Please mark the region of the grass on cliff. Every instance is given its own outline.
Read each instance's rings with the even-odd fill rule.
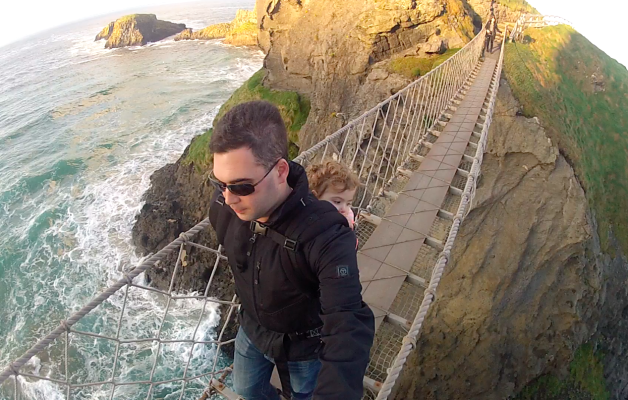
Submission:
[[[276,105],[279,109],[287,128],[289,139],[289,155],[291,159],[297,156],[299,152],[298,141],[298,133],[307,120],[310,110],[310,101],[296,92],[271,90],[261,85],[265,73],[263,69],[257,72],[238,89],[232,95],[222,106],[214,120],[214,125],[227,112],[236,105],[245,102],[255,100],[266,100]],[[209,166],[212,160],[208,147],[211,136],[212,128],[201,135],[194,138],[190,146],[189,152],[184,160],[184,164],[194,164],[198,171]]]
[[[539,14],[539,12],[525,0],[497,0],[497,3],[502,5],[514,11],[521,11],[534,14]]]
[[[526,116],[538,116],[550,137],[570,162],[585,190],[590,206],[594,210],[599,226],[599,233],[605,251],[610,251],[608,233],[610,227],[622,247],[624,254],[628,254],[628,113],[628,72],[626,68],[597,48],[584,37],[568,26],[560,25],[541,29],[530,29],[525,32],[528,44],[512,43],[507,44],[504,70],[515,95],[522,105]]]
[[[246,34],[253,33],[257,34],[258,30],[259,30],[257,24],[253,22],[246,22],[242,24],[233,29],[230,33],[233,35],[238,34]]]
[[[404,57],[396,59],[390,62],[389,69],[392,72],[397,73],[412,79],[425,75],[430,71],[440,65],[461,49],[448,49],[445,53],[426,57]]]
[[[545,375],[537,379],[526,387],[516,396],[514,400],[555,400],[566,399],[607,400],[610,398],[610,394],[606,388],[603,372],[603,367],[600,354],[596,354],[592,345],[587,343],[581,346],[575,353],[574,358],[569,367],[569,376],[562,380],[550,375]]]
[[[127,22],[137,18],[140,15],[138,14],[130,14],[122,17],[117,20],[118,21],[121,23]]]

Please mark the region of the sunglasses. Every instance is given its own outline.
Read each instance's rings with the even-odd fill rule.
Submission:
[[[212,172],[209,178],[210,182],[219,190],[223,192],[228,189],[232,193],[237,196],[246,196],[250,195],[255,192],[255,187],[265,179],[270,173],[281,159],[278,159],[273,165],[260,180],[255,183],[248,183],[226,184],[216,179]]]

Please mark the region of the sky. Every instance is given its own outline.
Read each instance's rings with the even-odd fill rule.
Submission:
[[[571,22],[572,26],[594,44],[616,60],[628,68],[628,47],[626,40],[625,28],[628,23],[628,0],[528,0],[528,2],[544,15],[554,15],[562,17]]]
[[[127,11],[137,8],[155,5],[185,3],[191,0],[114,0],[100,1],[78,0],[19,0],[17,1],[3,1],[0,7],[0,47],[40,31],[73,22],[119,11]],[[547,15],[558,15],[570,21],[575,28],[597,46],[621,63],[628,67],[628,45],[626,45],[625,32],[622,28],[628,23],[628,0],[527,0],[540,12]],[[210,5],[213,0],[204,0]]]

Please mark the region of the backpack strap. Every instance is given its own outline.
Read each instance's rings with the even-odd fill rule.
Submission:
[[[289,400],[292,399],[292,391],[288,361],[286,360],[274,360],[280,380],[281,385],[282,387],[280,393],[281,398]]]
[[[308,199],[301,199],[305,209],[292,219],[284,234],[253,220],[251,224],[251,230],[255,233],[268,237],[284,248],[280,253],[281,265],[285,274],[294,286],[298,288],[310,298],[318,298],[318,279],[307,263],[303,251],[304,245],[335,225],[344,225],[348,227],[348,223],[345,217],[338,212],[333,205],[323,201]]]
[[[218,241],[220,244],[224,244],[225,235],[227,231],[229,224],[231,218],[228,212],[223,212],[224,204],[225,200],[223,195],[219,193],[215,193],[212,199],[213,200],[210,206],[209,212],[209,216],[210,222],[215,231],[217,235]]]

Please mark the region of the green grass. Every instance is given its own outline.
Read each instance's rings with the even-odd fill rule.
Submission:
[[[524,0],[497,0],[497,3],[501,4],[510,9],[516,11],[521,11],[536,14],[540,13],[532,6]]]
[[[428,57],[405,57],[396,59],[390,62],[389,69],[392,72],[397,73],[412,79],[426,74],[433,69],[440,65],[461,49],[448,49],[445,53]]]
[[[125,22],[129,21],[133,19],[135,19],[140,15],[138,14],[128,14],[130,15],[126,15],[118,19],[118,21],[122,23]]]
[[[238,104],[254,100],[266,100],[277,106],[287,127],[289,139],[289,157],[294,158],[299,154],[298,133],[306,121],[310,110],[310,103],[308,99],[296,92],[271,90],[261,85],[265,73],[263,69],[257,72],[238,89],[232,95],[221,107],[214,121],[214,125],[225,113]],[[194,138],[183,164],[194,164],[198,171],[208,167],[212,161],[212,157],[208,150],[208,146],[211,136],[212,128],[201,135]]]
[[[257,33],[258,29],[258,27],[256,23],[252,22],[246,22],[238,26],[229,33],[234,34],[253,33]]]
[[[207,167],[211,164],[212,160],[211,154],[208,149],[209,143],[213,129],[214,128],[210,128],[201,135],[194,138],[191,144],[187,155],[183,162],[185,165],[194,164],[198,171]]]
[[[609,400],[610,394],[606,388],[603,372],[603,368],[601,360],[601,355],[595,353],[593,346],[587,343],[581,346],[574,355],[574,358],[569,367],[569,376],[562,380],[550,375],[545,375],[540,377],[523,389],[515,398],[515,400],[558,400],[572,398],[576,397],[580,399],[601,400]]]
[[[610,252],[608,233],[610,228],[623,249],[624,254],[628,254],[628,113],[628,72],[626,68],[608,56],[571,28],[563,25],[538,29],[530,29],[525,32],[532,40],[529,44],[511,43],[507,44],[504,70],[515,95],[522,105],[527,116],[538,116],[550,137],[570,162],[585,190],[590,207],[594,210],[599,226],[599,234],[605,251]],[[604,91],[596,91],[592,74],[604,81]]]
[[[607,400],[611,397],[605,385],[603,366],[601,360],[601,356],[595,353],[592,345],[587,343],[580,347],[576,353],[573,361],[570,365],[570,377],[576,384],[580,388],[591,394],[594,400]]]

